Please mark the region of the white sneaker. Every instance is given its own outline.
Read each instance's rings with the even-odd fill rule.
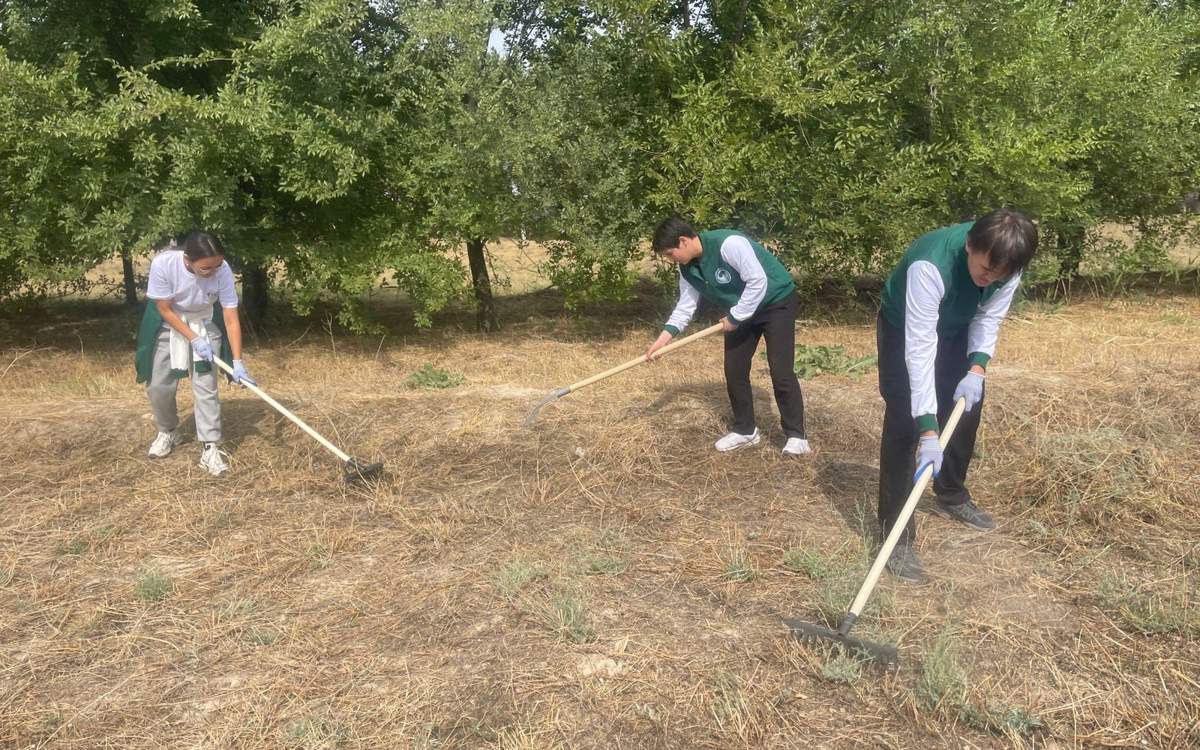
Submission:
[[[806,439],[792,437],[787,440],[781,452],[785,455],[800,455],[812,453],[812,448]]]
[[[159,431],[148,450],[148,456],[152,459],[163,458],[169,455],[175,447],[183,442],[182,436],[178,435],[176,431],[166,432]]]
[[[229,467],[225,460],[227,454],[219,449],[216,443],[206,443],[200,461],[200,466],[209,472],[212,476],[218,476],[227,471]]]
[[[756,427],[754,431],[751,435],[730,432],[714,443],[717,451],[726,452],[757,444],[761,439],[761,435]]]

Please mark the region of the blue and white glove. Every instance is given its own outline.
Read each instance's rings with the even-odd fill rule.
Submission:
[[[232,363],[233,373],[232,378],[234,383],[244,386],[247,384],[257,386],[257,382],[250,377],[244,365],[243,360],[239,359],[235,359]]]
[[[984,376],[969,370],[956,387],[953,396],[955,403],[961,398],[966,399],[965,411],[970,412],[983,399]]]
[[[197,336],[190,341],[193,350],[196,356],[203,360],[212,361],[214,355],[212,347],[210,342],[206,336]]]
[[[923,470],[927,466],[932,465],[935,478],[940,472],[943,461],[943,450],[940,444],[938,436],[934,435],[921,436],[916,458],[917,469],[914,475],[914,483],[918,480]]]

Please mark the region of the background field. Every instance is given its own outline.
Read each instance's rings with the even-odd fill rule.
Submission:
[[[1182,748],[1200,745],[1199,466],[1200,300],[1184,285],[1022,304],[1002,331],[972,483],[974,494],[1001,522],[997,532],[979,536],[922,513],[919,547],[934,580],[921,588],[883,581],[861,629],[900,644],[901,669],[888,675],[786,638],[784,617],[834,621],[858,584],[873,526],[880,402],[873,375],[824,374],[803,383],[814,456],[785,461],[764,364],[754,367],[758,422],[770,438],[757,448],[727,456],[710,450],[727,417],[718,341],[706,341],[550,405],[531,431],[520,424],[539,396],[643,352],[671,295],[648,284],[637,301],[566,317],[552,292],[513,294],[500,301],[506,329],[493,337],[468,333],[470,314],[444,316],[433,333],[394,324],[386,336],[354,338],[324,327],[319,316],[253,339],[246,360],[265,388],[357,456],[386,461],[390,475],[374,487],[346,489],[329,455],[245,391],[222,390],[231,474],[215,481],[200,471],[194,442],[160,462],[143,457],[154,430],[142,390],[132,382],[130,314],[105,301],[50,304],[37,319],[0,319],[0,463],[0,747],[261,748],[1133,747]],[[842,345],[848,358],[873,354],[872,312],[865,305],[808,303],[797,336],[804,345]],[[412,387],[408,379],[427,364],[463,381],[444,389]]]

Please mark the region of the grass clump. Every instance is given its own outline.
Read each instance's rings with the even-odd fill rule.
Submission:
[[[169,577],[155,570],[145,571],[135,586],[135,593],[138,598],[146,602],[157,602],[171,594],[174,589],[174,584]]]
[[[551,629],[555,631],[564,641],[576,644],[589,643],[596,640],[596,634],[590,623],[584,602],[579,596],[570,592],[560,592],[549,601],[542,610],[542,616]]]
[[[542,580],[548,577],[547,571],[538,564],[519,559],[515,559],[504,565],[496,575],[495,582],[500,591],[507,595],[513,595],[534,581]]]
[[[722,576],[725,580],[736,583],[748,583],[757,577],[758,571],[744,546],[738,543],[731,542],[721,557],[723,572]]]
[[[584,572],[588,575],[616,575],[622,572],[628,567],[628,563],[624,556],[626,545],[624,538],[619,532],[609,529],[602,533],[593,548],[584,555],[583,560]]]
[[[408,387],[414,389],[429,389],[433,390],[453,388],[465,382],[465,377],[458,373],[435,367],[430,364],[426,364],[410,375],[406,381]]]

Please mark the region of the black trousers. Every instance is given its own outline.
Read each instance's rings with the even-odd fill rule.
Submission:
[[[761,307],[753,316],[725,335],[724,369],[728,393],[733,413],[732,431],[742,434],[750,434],[756,429],[750,375],[753,357],[761,337],[766,339],[767,357],[775,398],[780,412],[782,428],[787,437],[805,438],[803,399],[799,382],[794,370],[795,350],[795,323],[798,306],[798,296],[794,293],[782,301]]]
[[[880,393],[885,400],[885,414],[881,441],[878,515],[882,534],[886,537],[914,485],[915,455],[918,437],[911,411],[911,392],[905,357],[905,335],[881,315],[877,318],[877,337]],[[933,485],[939,501],[948,504],[962,503],[970,498],[965,482],[974,448],[982,410],[982,401],[970,411],[963,414],[945,451],[942,468]],[[934,369],[939,425],[944,426],[954,406],[953,395],[955,388],[969,370],[966,329],[951,336],[939,336]],[[914,541],[916,537],[915,522],[911,519],[901,540]]]

